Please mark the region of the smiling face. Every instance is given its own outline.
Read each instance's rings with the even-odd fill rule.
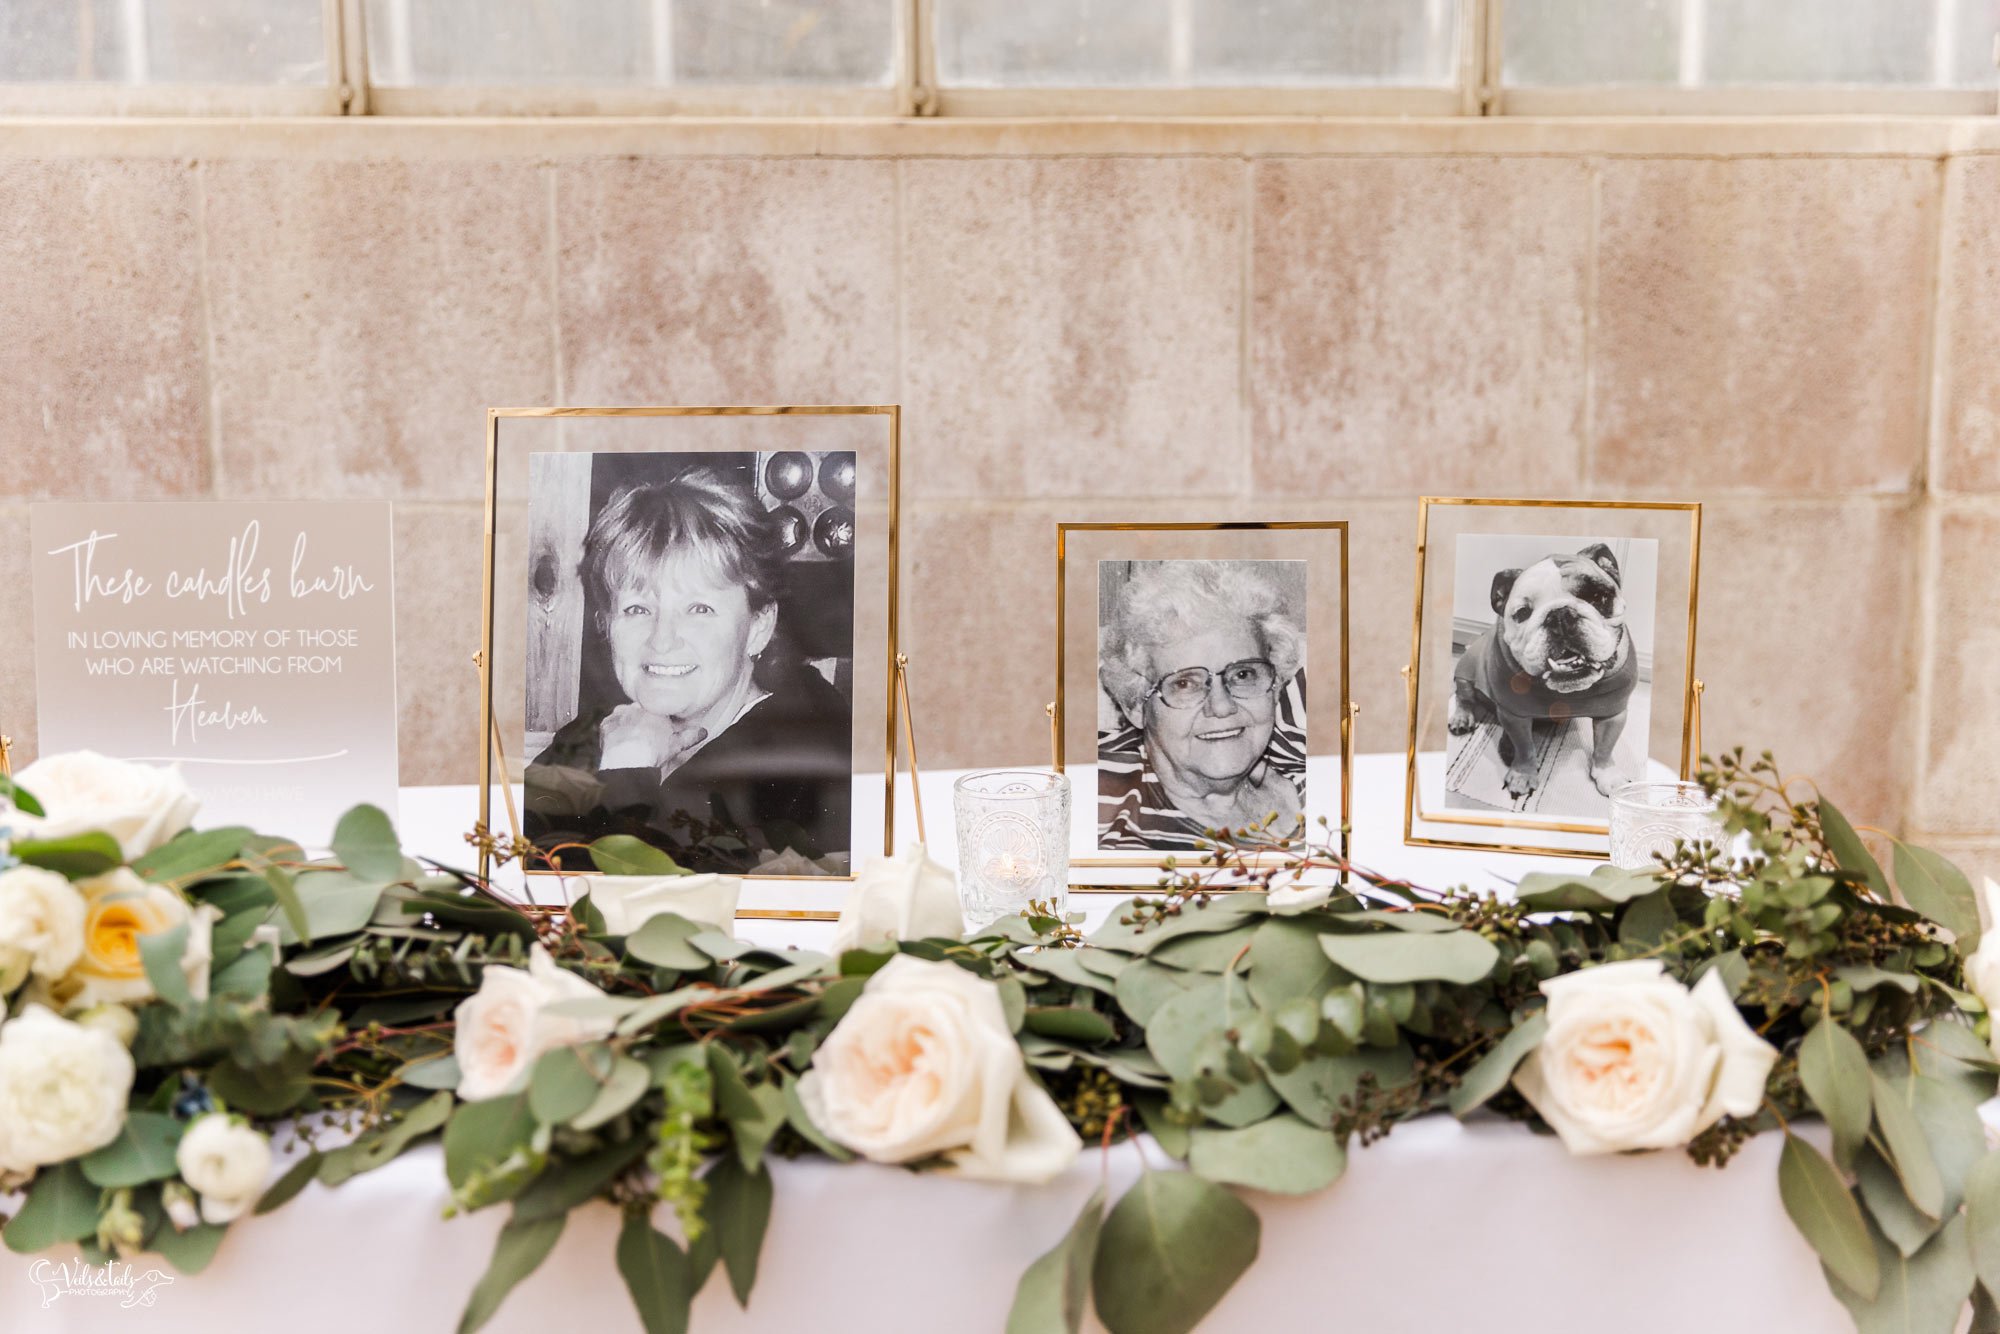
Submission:
[[[1566,693],[1589,689],[1617,664],[1625,646],[1623,630],[1625,610],[1617,564],[1602,546],[1574,556],[1550,556],[1519,572],[1506,572],[1494,581],[1493,598],[1504,643],[1522,668],[1554,690]],[[1587,552],[1603,552],[1602,558],[1592,558]]]
[[[650,567],[640,566],[616,587],[604,621],[616,678],[628,697],[647,711],[671,718],[726,726],[730,719],[710,720],[703,715],[748,692],[754,657],[769,644],[776,619],[776,604],[753,610],[745,589],[699,558],[685,552],[672,552]]]
[[[1213,676],[1204,703],[1192,708],[1168,708],[1155,692],[1141,701],[1139,722],[1155,765],[1195,775],[1213,784],[1239,782],[1262,757],[1274,728],[1276,708],[1275,689],[1242,701],[1224,691],[1219,670],[1233,662],[1264,657],[1266,650],[1251,626],[1241,621],[1233,626],[1207,631],[1152,648],[1148,655],[1155,680],[1186,668],[1207,667]]]

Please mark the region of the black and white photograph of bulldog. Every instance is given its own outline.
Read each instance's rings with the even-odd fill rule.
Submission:
[[[1446,806],[1566,818],[1608,819],[1610,794],[1621,784],[1645,776],[1650,731],[1658,544],[1654,539],[1468,534],[1456,540],[1453,600],[1453,692],[1448,715]]]

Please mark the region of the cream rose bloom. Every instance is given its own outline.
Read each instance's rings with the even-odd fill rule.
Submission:
[[[29,973],[51,979],[64,975],[79,960],[84,948],[85,902],[83,897],[63,875],[37,867],[19,865],[0,873],[0,976],[16,971],[22,979]]]
[[[1514,1074],[1514,1084],[1576,1155],[1675,1147],[1684,1144],[1725,1115],[1748,1116],[1758,1111],[1777,1050],[1752,1032],[1730,1000],[1719,973],[1711,969],[1692,991],[1667,975],[1658,960],[1633,960],[1597,966],[1545,981],[1549,1031]]]
[[[155,989],[146,974],[138,938],[187,925],[188,935],[181,962],[193,998],[207,998],[212,957],[212,929],[220,913],[211,904],[193,908],[173,889],[146,881],[127,868],[116,868],[102,875],[76,882],[85,904],[82,953],[70,971],[30,994],[70,1011],[111,1003],[131,1004],[155,999]]]
[[[672,912],[690,921],[711,926],[726,933],[732,931],[743,882],[741,878],[711,874],[675,876],[595,876],[590,879],[589,901],[605,919],[607,933],[616,936],[630,935],[654,915]]]
[[[953,872],[929,858],[923,844],[910,844],[894,857],[876,859],[862,868],[844,902],[835,931],[833,947],[835,954],[854,949],[878,949],[898,941],[961,936],[966,929]]]
[[[134,1060],[125,1047],[109,1035],[62,1018],[42,1006],[30,1005],[17,1017],[0,1025],[0,1171],[18,1173],[66,1161],[107,1145],[121,1133],[135,1074]]]
[[[559,1046],[574,1045],[608,1036],[615,1024],[611,1018],[587,1019],[551,1015],[547,1008],[559,1001],[602,997],[605,993],[581,977],[559,967],[540,943],[533,945],[527,970],[497,965],[485,967],[478,992],[456,1008],[454,1050],[462,1072],[458,1095],[468,1101],[487,1099],[508,1092],[542,1054]]]
[[[99,829],[117,840],[127,860],[137,858],[165,843],[190,825],[199,805],[175,767],[161,767],[118,760],[84,750],[43,757],[16,774],[16,781],[36,798],[47,814],[39,818],[15,811],[8,819],[16,838],[50,839]]]
[[[833,1140],[873,1161],[895,1164],[944,1153],[953,1171],[968,1177],[1025,1182],[1044,1182],[1063,1172],[1080,1152],[1080,1138],[1048,1094],[1034,1081],[1006,1021],[997,986],[952,964],[899,955],[871,977],[864,991],[818,1049],[798,1088],[811,1120]]]
[[[1993,1019],[1989,1041],[2000,1058],[2000,885],[1989,877],[1983,880],[1980,893],[1985,925],[1978,947],[1964,962],[1963,969],[1968,988],[1984,1003]]]
[[[223,1113],[209,1113],[195,1119],[184,1131],[176,1152],[176,1163],[182,1177],[201,1197],[201,1216],[205,1222],[218,1225],[229,1223],[248,1211],[263,1194],[273,1159],[268,1137],[238,1119]]]

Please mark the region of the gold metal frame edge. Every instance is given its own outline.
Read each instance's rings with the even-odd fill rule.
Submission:
[[[493,678],[499,422],[503,419],[724,417],[731,416],[886,416],[888,420],[888,463],[887,694],[883,854],[893,856],[898,723],[896,673],[900,623],[900,404],[866,405],[769,405],[557,407],[491,407],[487,410],[486,485],[483,512],[482,613],[479,655],[481,740],[480,747],[479,821],[490,830],[494,727],[492,687]],[[848,874],[823,876],[745,875],[742,879],[759,882],[850,884],[858,877],[858,864]],[[773,917],[804,920],[838,920],[836,911],[757,909],[738,911],[740,917]],[[605,873],[594,871],[530,870],[522,868],[527,877],[592,877]],[[489,879],[494,865],[489,848],[480,848],[479,877]]]
[[[1428,523],[1431,506],[1653,511],[1690,514],[1688,621],[1679,775],[1685,780],[1691,772],[1691,740],[1697,717],[1696,632],[1698,626],[1701,501],[1510,499],[1506,498],[1422,496],[1419,501],[1412,639],[1406,683],[1407,723],[1403,838],[1404,845],[1599,860],[1608,854],[1608,822],[1603,826],[1485,816],[1430,815],[1421,810],[1417,779],[1418,731],[1423,610],[1428,552]],[[1607,851],[1418,837],[1413,831],[1416,819],[1429,824],[1452,824],[1598,836],[1607,839]]]

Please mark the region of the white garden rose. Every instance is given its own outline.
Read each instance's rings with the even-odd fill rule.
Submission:
[[[114,1141],[122,1130],[135,1073],[133,1057],[113,1036],[64,1019],[40,1005],[30,1005],[18,1016],[0,1025],[0,1172],[21,1173],[79,1157]]]
[[[583,978],[559,967],[541,944],[534,945],[527,970],[495,965],[485,967],[478,992],[457,1007],[454,1050],[462,1072],[458,1095],[469,1102],[505,1094],[528,1073],[537,1057],[550,1050],[608,1036],[615,1024],[611,1017],[588,1019],[548,1014],[548,1007],[559,1001],[602,997],[604,993]]]
[[[1273,909],[1306,908],[1319,905],[1330,900],[1336,887],[1332,883],[1318,884],[1299,883],[1295,881],[1269,890],[1266,897],[1267,906]]]
[[[212,930],[219,913],[211,904],[195,909],[174,889],[145,881],[126,867],[75,883],[85,902],[82,954],[68,972],[28,993],[69,1012],[107,1003],[137,1003],[155,999],[156,991],[147,976],[139,946],[140,937],[168,931],[185,924],[189,930],[181,961],[191,994],[198,999],[207,997],[212,950]]]
[[[743,883],[742,878],[709,873],[677,876],[594,876],[590,882],[590,902],[604,918],[608,934],[621,937],[636,931],[652,916],[669,912],[727,933],[732,931]]]
[[[20,786],[33,794],[46,813],[42,818],[15,811],[8,819],[16,838],[50,839],[99,830],[116,839],[128,861],[150,852],[188,827],[200,805],[175,767],[160,767],[114,759],[86,750],[46,756],[27,766],[15,777]]]
[[[175,1154],[181,1178],[201,1196],[201,1216],[206,1223],[220,1225],[233,1221],[253,1206],[263,1194],[273,1159],[268,1138],[238,1118],[222,1113],[209,1113],[196,1118],[184,1131]]]
[[[966,930],[953,872],[928,857],[923,844],[910,844],[894,857],[874,859],[859,872],[840,912],[832,946],[836,954],[853,949],[879,949],[899,941],[959,936]]]
[[[954,1172],[968,1177],[1024,1182],[1044,1182],[1063,1172],[1080,1152],[1081,1141],[1061,1111],[1030,1074],[1005,1018],[997,985],[950,963],[899,955],[870,978],[863,992],[817,1050],[797,1089],[812,1121],[829,1137],[873,1162],[900,1163],[944,1153]]]
[[[126,1006],[114,1003],[102,1003],[69,1017],[83,1026],[107,1033],[129,1049],[137,1037],[138,1023],[135,1012]]]
[[[1633,960],[1596,966],[1546,981],[1548,1032],[1515,1073],[1514,1085],[1556,1131],[1571,1152],[1580,1155],[1681,1146],[1726,1115],[1748,1116],[1758,1111],[1777,1050],[1750,1030],[1726,992],[1720,973],[1711,968],[1692,991],[1667,975],[1658,960]]]
[[[84,946],[85,899],[65,876],[37,867],[19,864],[0,873],[0,974],[15,970],[51,979],[62,976],[79,960]],[[0,985],[0,992],[12,989]]]
[[[1968,988],[1976,994],[1995,1018],[1990,1043],[2000,1056],[2000,885],[1989,877],[1983,880],[1980,897],[1982,903],[1985,928],[1975,951],[1964,961],[1963,970]]]

